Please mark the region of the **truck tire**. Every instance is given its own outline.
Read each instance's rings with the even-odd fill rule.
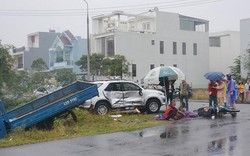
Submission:
[[[146,110],[148,114],[157,113],[159,112],[161,104],[160,104],[159,100],[155,99],[152,99],[148,100],[148,101],[146,105]]]
[[[108,103],[106,102],[99,102],[95,107],[95,112],[100,115],[104,115],[108,114],[109,110],[110,112],[110,107]]]

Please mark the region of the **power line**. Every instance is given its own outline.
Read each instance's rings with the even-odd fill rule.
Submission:
[[[196,5],[200,5],[209,3],[213,3],[218,2],[224,0],[198,0],[194,1],[186,0],[175,0],[171,1],[165,2],[152,3],[144,4],[132,5],[122,6],[112,7],[94,8],[90,8],[89,10],[89,14],[92,15],[97,15],[103,13],[110,13],[110,8],[115,8],[116,10],[121,9],[122,11],[131,12],[138,12],[153,8],[153,7],[157,7],[161,9],[184,7]],[[86,11],[83,11],[83,9],[63,9],[59,10],[0,10],[0,16],[81,16],[86,15]],[[154,5],[159,5],[157,6],[152,6]]]

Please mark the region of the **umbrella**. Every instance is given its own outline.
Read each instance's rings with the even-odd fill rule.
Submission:
[[[171,80],[175,80],[179,79],[184,80],[185,78],[185,74],[178,68],[171,66],[159,66],[161,67],[157,67],[149,71],[145,77],[144,78],[144,83],[147,84],[160,84],[161,81],[166,78],[166,79]]]
[[[215,81],[219,80],[223,80],[225,76],[222,72],[207,72],[204,76],[206,79]]]

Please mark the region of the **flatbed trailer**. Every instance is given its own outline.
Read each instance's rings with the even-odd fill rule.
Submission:
[[[43,123],[44,124],[53,123],[55,117],[57,117],[66,112],[78,106],[83,103],[87,100],[99,95],[98,94],[97,85],[89,82],[83,82],[77,81],[73,83],[58,90],[21,106],[8,112],[6,110],[1,100],[0,101],[0,109],[1,113],[0,118],[0,139],[4,138],[7,133],[18,127],[23,127],[21,128],[27,129],[35,125]]]

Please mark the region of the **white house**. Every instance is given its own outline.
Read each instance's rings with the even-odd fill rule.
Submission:
[[[73,73],[74,72],[77,74],[82,74],[82,72],[79,67],[74,63],[79,60],[80,60],[81,56],[87,54],[87,40],[80,37],[75,37],[69,30],[65,30],[67,31],[62,32],[62,34],[55,39],[52,45],[49,50],[49,70],[52,70],[64,68],[68,68],[73,69]]]
[[[229,74],[230,72],[230,66],[234,66],[234,61],[239,55],[240,57],[240,33],[236,31],[222,31],[224,32],[211,33],[209,36],[209,67],[210,71],[220,71],[224,73],[225,74]]]
[[[204,77],[205,72],[209,71],[209,22],[206,20],[185,16],[175,13],[162,12],[155,8],[147,12],[135,15],[125,13],[121,11],[116,11],[107,15],[96,16],[92,18],[93,33],[91,53],[103,53],[107,58],[117,54],[125,56],[128,61],[132,64],[131,69],[132,75],[131,79],[139,83],[149,70],[155,67],[165,65],[178,67],[185,73],[187,82],[191,84],[193,88],[203,88],[207,86],[207,81]]]

